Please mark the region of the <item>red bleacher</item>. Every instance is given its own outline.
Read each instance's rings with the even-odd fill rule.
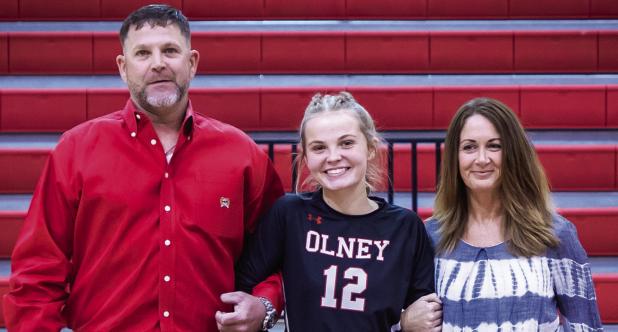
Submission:
[[[212,32],[198,31],[193,33],[193,46],[209,57],[198,69],[199,73],[253,74],[258,73],[509,73],[586,73],[603,72],[618,68],[618,31],[595,30],[582,32],[577,30],[556,31],[355,31],[253,31],[249,32],[223,31]],[[117,74],[115,56],[121,52],[116,32],[56,32],[18,31],[0,34],[0,74]]]
[[[553,191],[618,191],[618,145],[564,145],[537,145],[536,150],[548,176]],[[393,182],[395,191],[407,192],[411,191],[411,147],[407,144],[394,144],[394,178]],[[436,178],[435,169],[435,148],[431,145],[421,145],[418,149],[418,178],[420,191],[429,192],[434,191]],[[275,151],[275,163],[286,188],[291,188],[291,149],[287,147],[278,147]],[[23,164],[24,169],[33,168]],[[29,192],[31,188],[24,188],[25,192]],[[4,189],[0,187],[0,193]]]
[[[618,297],[614,295],[618,293],[618,274],[612,273],[614,274],[601,274],[593,276],[599,309],[600,310],[602,319],[604,323],[611,323],[615,324],[618,323]]]
[[[0,276],[0,295],[3,295],[7,293],[9,289],[9,278],[5,276]],[[4,326],[5,325],[4,318],[3,314],[1,315],[0,316],[0,326]],[[0,303],[0,312],[3,312],[3,304],[1,300]]]
[[[0,149],[0,181],[1,185],[0,193],[29,193],[33,192],[36,183],[46,161],[50,151],[49,149],[42,149]]]
[[[17,237],[23,221],[25,217],[25,211],[0,211],[0,229],[2,229],[2,232],[0,232],[0,258],[9,258],[16,241]]]
[[[315,91],[337,91],[346,89],[356,94],[358,98],[374,115],[382,130],[444,129],[459,105],[475,96],[486,96],[500,99],[512,107],[527,128],[618,128],[618,87],[611,85],[585,86],[574,85],[560,86],[516,86],[493,86],[379,87],[293,87],[195,88],[191,90],[193,100],[211,115],[245,130],[296,130],[306,103]],[[124,89],[0,89],[0,130],[6,132],[22,132],[27,131],[50,132],[64,131],[84,121],[123,107],[129,93]],[[233,112],[241,108],[243,113]]]
[[[306,103],[315,91],[338,91],[344,89],[351,91],[373,113],[381,130],[410,130],[445,129],[451,117],[462,103],[476,96],[486,96],[500,99],[513,108],[527,128],[618,128],[618,86],[608,85],[585,86],[579,85],[513,86],[477,86],[393,87],[375,86],[357,87],[353,86],[323,87],[251,87],[229,88],[192,88],[191,93],[195,104],[207,114],[245,130],[296,130]],[[66,130],[81,122],[121,108],[129,96],[126,89],[98,89],[77,88],[55,89],[25,89],[8,88],[0,90],[0,132],[56,132]],[[586,110],[584,117],[580,111]]]
[[[538,154],[545,168],[554,191],[618,191],[617,147],[609,145],[546,145],[537,147]],[[41,148],[27,149],[0,149],[0,193],[28,193],[32,192],[50,150]],[[410,171],[411,149],[409,145],[395,145],[394,176],[394,186],[396,191],[411,191]],[[433,191],[435,187],[435,152],[434,147],[421,145],[418,149],[419,187],[421,191]],[[291,147],[278,147],[275,151],[275,163],[287,189],[291,187]]]
[[[607,234],[618,234],[618,207],[610,208],[596,208],[592,209],[586,208],[580,208],[558,209],[561,214],[574,223],[577,228],[579,237],[585,249],[590,256],[614,256],[618,255],[615,238],[612,236],[607,236]]]

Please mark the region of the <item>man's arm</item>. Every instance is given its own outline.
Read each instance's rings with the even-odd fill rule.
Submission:
[[[247,220],[246,220],[247,234],[253,234],[257,229],[258,222],[264,218],[277,199],[285,193],[280,179],[270,160],[262,150],[258,149],[253,153],[253,171],[251,176],[253,179],[247,187],[250,188],[251,195],[251,199],[246,207]],[[279,273],[275,273],[263,281],[253,288],[252,293],[254,296],[267,298],[279,313],[283,308],[283,299],[281,278]]]
[[[234,311],[227,313],[217,312],[215,317],[220,331],[260,331],[266,314],[266,307],[257,297],[262,297],[268,300],[279,314],[282,310],[283,304],[282,283],[280,273],[275,273],[265,278],[261,276],[251,275],[251,279],[262,280],[252,289],[243,289],[247,292],[251,291],[252,295],[241,291],[223,294],[221,296],[222,302],[234,305]],[[252,188],[250,197],[252,198],[245,208],[246,216],[247,235],[254,233],[258,227],[258,221],[267,214],[273,204],[284,192],[280,179],[271,163],[262,151],[256,151],[253,155],[253,168],[251,174],[248,178],[252,178],[247,187]],[[246,247],[242,256],[247,257],[247,250],[254,252],[250,247]],[[253,245],[259,245],[255,240]],[[237,274],[237,278],[244,279]],[[275,241],[278,246],[280,241]]]
[[[28,213],[12,254],[12,273],[10,279],[10,291],[4,298],[4,313],[7,326],[11,331],[56,330],[66,326],[65,319],[62,315],[62,310],[68,296],[67,288],[71,267],[69,259],[72,245],[73,223],[76,210],[76,195],[71,193],[70,186],[71,179],[67,177],[67,165],[58,162],[58,157],[68,151],[59,144],[59,148],[48,158],[34,193]]]

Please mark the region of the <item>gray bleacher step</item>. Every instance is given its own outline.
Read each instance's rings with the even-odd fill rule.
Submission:
[[[28,210],[32,196],[31,194],[0,194],[0,211],[20,211],[24,212]]]
[[[618,145],[618,129],[601,129],[597,130],[528,130],[527,133],[534,144],[541,145],[560,145],[564,144],[573,145]],[[0,133],[0,149],[47,149],[55,147],[60,137],[60,133]],[[401,138],[405,139],[412,138],[425,138],[444,137],[446,131],[382,131],[383,138],[390,139]],[[257,140],[264,141],[270,141],[283,140],[298,141],[298,136],[297,132],[271,132],[265,131],[263,132],[247,132],[251,137]]]
[[[550,30],[567,31],[618,30],[618,20],[608,19],[602,19],[578,20],[573,19],[569,20],[386,20],[275,20],[253,21],[190,21],[191,32],[230,31],[385,31],[526,31]],[[81,31],[118,32],[122,23],[118,21],[100,22],[40,22],[0,22],[0,32],[21,31]]]
[[[618,129],[596,129],[592,130],[580,129],[563,129],[545,130],[534,129],[526,131],[528,136],[534,144],[543,145],[618,145]],[[407,140],[412,139],[425,139],[444,138],[446,130],[398,130],[396,131],[379,131],[383,138],[396,140],[401,139]],[[263,141],[274,141],[279,140],[298,141],[298,133],[295,131],[252,131],[247,132],[253,139]],[[11,141],[10,137],[3,138],[2,134],[0,134],[0,147],[2,147],[4,142]]]
[[[553,86],[586,85],[613,85],[618,84],[618,74],[497,74],[475,75],[447,74],[429,74],[365,75],[354,75],[344,74],[322,75],[202,75],[195,76],[191,83],[191,88],[250,88],[267,87],[271,88],[282,87],[366,87],[427,87],[454,86],[471,87],[532,85]],[[125,84],[118,75],[2,75],[0,79],[0,89],[34,89],[53,88],[58,89],[75,88],[79,89],[90,88],[127,88]]]
[[[559,208],[605,208],[618,207],[618,191],[614,192],[555,192],[551,194],[555,205]],[[30,194],[0,194],[0,211],[27,211],[32,195]],[[411,208],[411,193],[407,192],[394,192],[394,204],[407,208]],[[431,208],[433,204],[435,193],[420,192],[419,195],[419,208]],[[376,196],[386,198],[387,194],[383,192],[375,193]]]
[[[617,274],[618,272],[618,257],[589,257],[590,266],[593,273],[598,274],[608,274],[606,273]]]
[[[600,145],[613,145],[618,144],[618,129],[596,129],[592,130],[572,129],[561,129],[547,130],[531,129],[526,132],[534,144],[548,144],[557,145],[564,144],[585,145],[589,144]],[[445,130],[398,130],[394,131],[379,131],[383,138],[388,139],[419,139],[444,138],[445,134]],[[291,140],[298,140],[298,133],[295,131],[249,131],[248,134],[255,139],[265,141],[272,141],[280,139]],[[0,148],[4,141],[11,141],[10,137],[4,138],[0,133]]]
[[[60,133],[47,133],[43,134],[25,133],[2,133],[0,136],[0,149],[51,149],[55,147],[60,137]]]
[[[614,130],[608,129],[610,130],[528,130],[527,134],[534,144],[553,145],[569,144],[578,145],[594,144],[595,145],[614,145],[618,144],[618,130],[614,129]]]
[[[6,259],[0,259],[0,277],[6,277],[10,275],[11,268],[10,265],[10,260]]]
[[[554,203],[557,208],[603,208],[618,207],[618,192],[552,192],[552,198]],[[407,208],[411,208],[412,204],[411,203],[412,195],[408,192],[395,192],[394,197],[394,204]],[[435,193],[419,193],[419,208],[431,208],[435,197]],[[377,196],[386,198],[386,193],[378,193]]]

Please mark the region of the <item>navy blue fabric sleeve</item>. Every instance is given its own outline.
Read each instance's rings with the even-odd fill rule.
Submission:
[[[434,251],[423,223],[418,216],[412,213],[413,219],[411,222],[415,223],[415,227],[412,228],[411,240],[415,241],[415,254],[410,263],[413,267],[412,278],[406,299],[406,307],[421,297],[435,292],[434,272]]]
[[[284,253],[285,237],[285,214],[281,213],[281,209],[284,203],[284,196],[278,200],[260,222],[255,232],[249,237],[242,254],[236,266],[236,289],[245,292],[250,293],[255,286],[272,274],[280,270]]]

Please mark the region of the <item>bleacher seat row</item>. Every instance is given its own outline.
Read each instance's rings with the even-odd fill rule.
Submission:
[[[618,145],[599,145],[595,144],[581,145],[572,145],[537,145],[537,151],[547,173],[554,191],[618,191]],[[28,193],[32,192],[49,152],[49,148],[38,148],[0,148],[0,193]],[[394,170],[394,186],[396,191],[410,191],[411,149],[409,145],[395,145]],[[430,192],[435,189],[435,150],[433,146],[425,146],[421,145],[418,150],[419,176],[419,191]],[[291,188],[291,148],[288,146],[276,147],[274,159],[278,170],[282,177],[287,188]],[[580,167],[583,163],[587,167]]]
[[[527,128],[547,129],[592,128],[618,128],[618,84],[607,85],[581,85],[441,86],[325,86],[277,87],[246,86],[242,87],[196,87],[191,90],[193,102],[206,114],[230,123],[244,130],[274,130],[285,131],[296,130],[306,103],[315,91],[338,91],[344,89],[351,91],[374,115],[382,130],[424,130],[445,129],[458,106],[472,97],[481,95],[500,99],[512,107]],[[127,89],[115,88],[55,88],[51,89],[31,88],[3,88],[0,84],[0,132],[56,132],[68,129],[84,121],[121,108],[128,97]],[[585,116],[580,115],[585,109]]]
[[[587,22],[571,21],[541,25],[529,24],[493,24],[463,23],[455,30],[446,30],[427,24],[402,22],[397,25],[376,25],[364,21],[353,25],[342,23],[305,25],[256,23],[252,24],[224,25],[212,23],[195,24],[192,46],[206,55],[199,68],[200,73],[250,74],[261,73],[371,73],[603,73],[618,71],[618,26],[604,21]],[[85,23],[62,24],[57,27],[58,31],[41,31],[37,24],[0,24],[0,74],[116,74],[115,56],[120,53],[116,25],[110,23],[88,31]]]

